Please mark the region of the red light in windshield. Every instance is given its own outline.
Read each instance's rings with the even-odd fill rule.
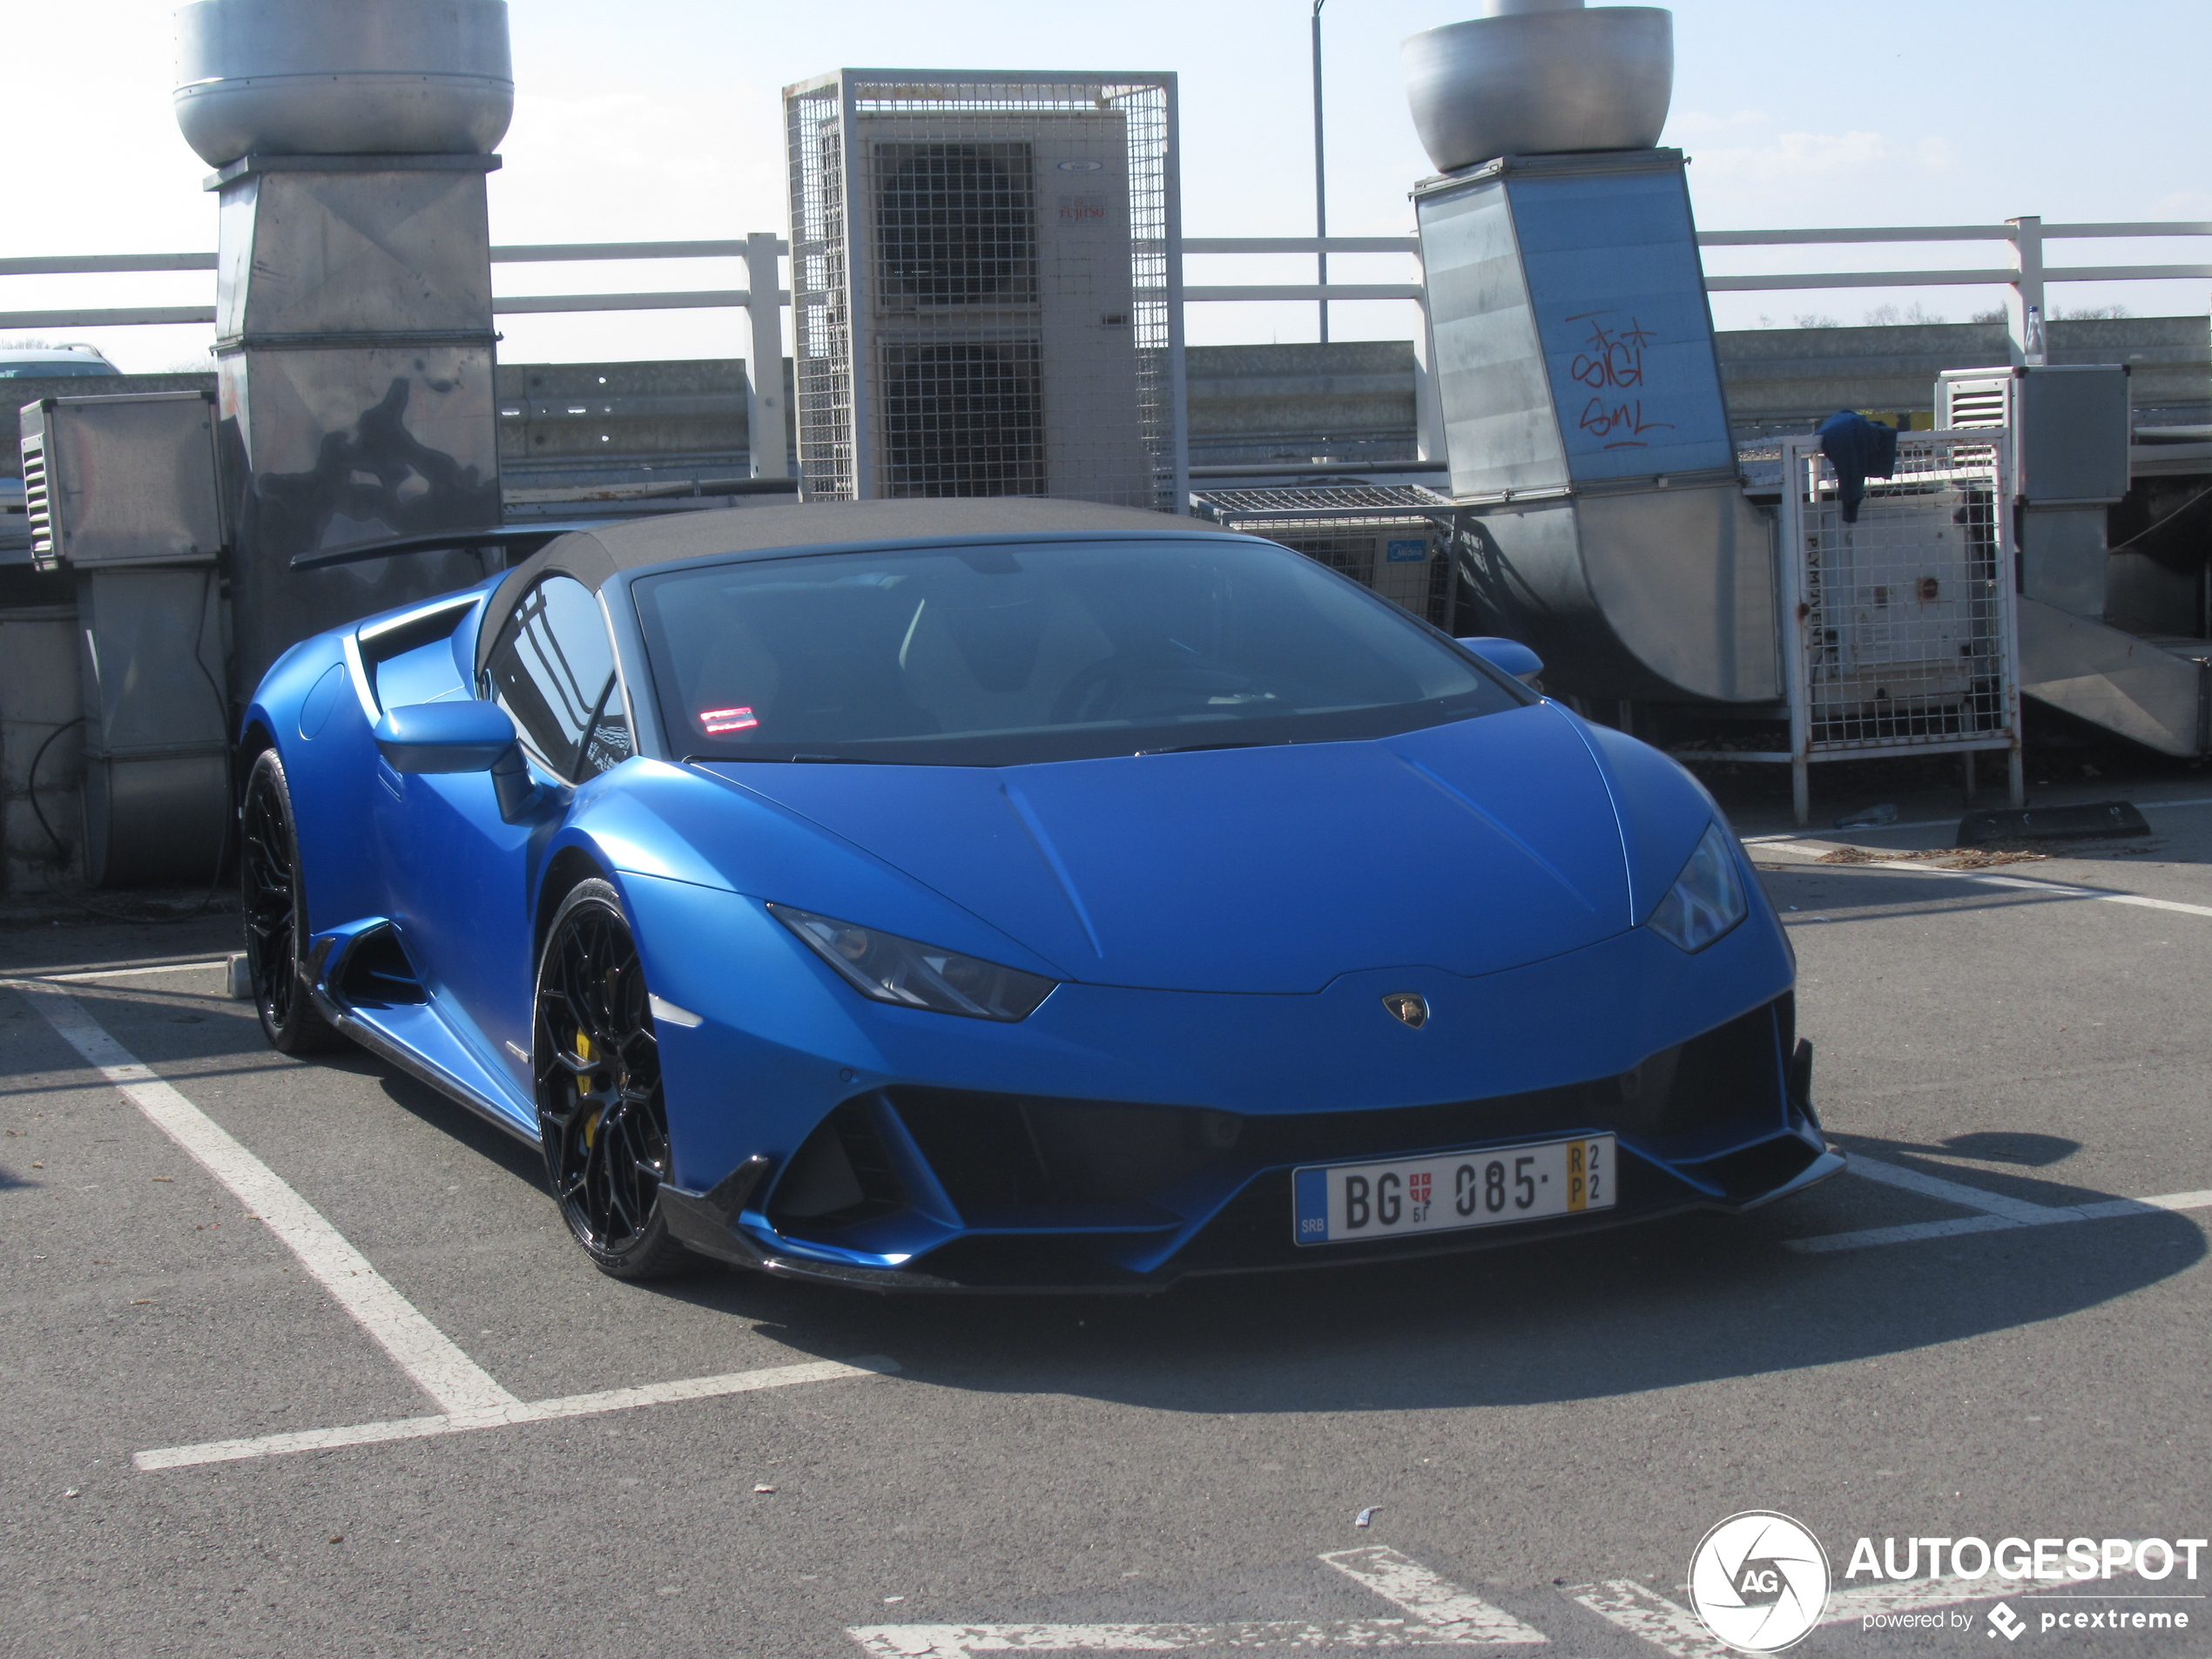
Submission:
[[[707,735],[716,735],[758,726],[758,718],[751,707],[737,707],[701,711],[698,717],[700,725]]]

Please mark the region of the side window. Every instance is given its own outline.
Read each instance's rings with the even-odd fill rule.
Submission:
[[[597,743],[605,710],[611,706],[619,726],[623,711],[620,689],[615,685],[612,649],[597,600],[582,583],[565,577],[552,575],[531,588],[506,624],[487,664],[490,696],[513,719],[524,745],[549,771],[566,780],[577,776],[579,754],[588,732]],[[628,744],[626,725],[622,726],[621,741]]]
[[[609,771],[632,756],[634,749],[621,682],[617,678],[610,678],[599,710],[584,740],[576,775],[577,779]]]

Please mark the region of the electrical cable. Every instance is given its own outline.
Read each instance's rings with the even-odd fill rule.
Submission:
[[[2212,492],[2212,484],[2200,489],[2179,507],[2123,542],[2107,550],[2107,554],[2116,553],[2134,545],[2171,523]]]
[[[233,814],[226,810],[213,873],[205,894],[192,909],[165,916],[132,916],[105,910],[72,894],[61,894],[78,907],[102,920],[129,925],[165,925],[196,919],[206,913],[222,880],[231,852],[231,824]],[[204,587],[199,635],[194,639],[194,663],[216,700],[219,728],[225,735],[224,754],[226,803],[235,798],[234,759],[228,739],[229,713],[227,702],[199,649],[199,638],[204,637],[209,606],[214,597],[215,570],[211,567]],[[47,751],[65,732],[87,722],[91,716],[80,715],[61,724],[39,744],[26,774],[26,792],[33,814],[64,867],[69,858],[68,847],[45,817],[38,798],[37,772]]]

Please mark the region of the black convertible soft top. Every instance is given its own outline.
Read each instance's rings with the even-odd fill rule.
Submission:
[[[806,548],[846,549],[1001,536],[1196,536],[1229,533],[1204,521],[1143,509],[1050,499],[1003,497],[887,500],[697,510],[610,523],[560,536],[507,573],[492,596],[486,617],[501,617],[542,573],[552,571],[572,577],[594,591],[618,572],[671,562]],[[477,668],[482,671],[496,642],[496,628],[488,626],[478,637]]]

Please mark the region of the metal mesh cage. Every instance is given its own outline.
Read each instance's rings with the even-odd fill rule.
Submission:
[[[1422,487],[1360,484],[1210,491],[1192,498],[1196,505],[1228,528],[1267,537],[1314,559],[1449,632],[1454,621],[1453,542],[1457,509],[1450,498]]]
[[[1893,476],[1869,482],[1854,516],[1847,517],[1836,474],[1812,437],[1789,438],[1782,444],[1783,529],[1800,628],[1788,631],[1794,747],[1807,757],[1943,749],[2006,749],[2016,744],[2019,722],[2013,639],[2013,559],[2002,429],[1900,434]]]
[[[1041,494],[1179,511],[1187,468],[1181,405],[1174,77],[847,70],[785,91],[792,219],[792,284],[801,486],[808,499]]]

